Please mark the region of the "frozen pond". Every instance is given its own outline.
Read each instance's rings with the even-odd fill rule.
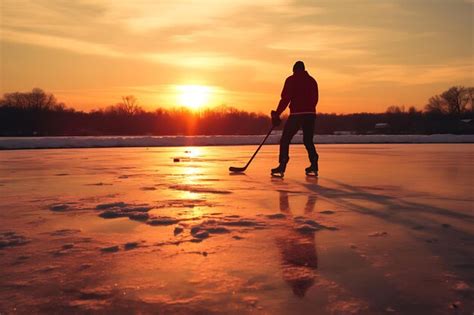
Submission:
[[[210,314],[214,313],[311,314],[421,314],[472,313],[474,276],[474,217],[473,204],[474,144],[360,144],[356,145],[319,145],[320,179],[304,176],[307,159],[303,145],[293,145],[285,179],[271,178],[268,171],[277,164],[278,146],[265,146],[244,175],[229,175],[228,166],[244,166],[256,146],[70,149],[0,151],[0,313],[76,313],[89,312]]]

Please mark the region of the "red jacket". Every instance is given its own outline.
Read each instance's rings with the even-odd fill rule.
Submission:
[[[286,79],[281,95],[281,99],[277,109],[277,113],[280,114],[284,111],[289,103],[290,113],[291,114],[315,113],[319,97],[318,86],[316,80],[309,75],[307,71],[298,71]]]

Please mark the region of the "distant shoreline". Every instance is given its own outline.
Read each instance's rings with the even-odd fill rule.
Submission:
[[[98,136],[73,136],[51,137],[0,137],[0,150],[35,149],[89,148],[135,147],[165,147],[188,146],[218,146],[241,145],[255,145],[260,143],[262,139],[263,135],[221,135],[219,136]],[[314,139],[316,144],[396,144],[463,143],[474,143],[474,135],[433,134],[435,135],[315,135]],[[269,136],[266,144],[278,144],[280,136],[279,134]],[[298,135],[294,138],[293,143],[302,143],[302,136]]]

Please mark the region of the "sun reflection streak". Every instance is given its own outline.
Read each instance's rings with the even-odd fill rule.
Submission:
[[[186,148],[185,152],[190,158],[194,158],[202,155],[202,151],[201,148],[195,147],[189,147],[187,148]]]

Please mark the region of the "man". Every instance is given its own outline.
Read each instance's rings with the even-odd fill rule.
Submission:
[[[319,96],[318,87],[316,80],[308,74],[302,61],[297,61],[293,67],[293,74],[286,79],[281,95],[281,99],[276,110],[271,112],[272,122],[275,127],[281,123],[280,116],[289,104],[290,115],[285,125],[280,142],[279,166],[271,170],[272,176],[283,176],[289,159],[289,145],[294,135],[295,135],[301,127],[303,131],[303,140],[311,165],[305,169],[307,175],[318,176],[318,155],[314,146],[313,140],[316,111]]]

